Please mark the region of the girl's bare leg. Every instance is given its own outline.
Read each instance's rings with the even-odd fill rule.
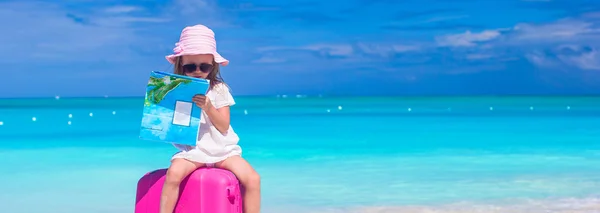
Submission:
[[[217,167],[221,168],[226,169],[234,173],[244,187],[245,188],[245,192],[243,196],[243,213],[259,213],[260,211],[261,196],[260,187],[260,178],[259,174],[255,171],[249,163],[240,156],[232,156],[223,161],[216,164]]]
[[[171,164],[167,171],[161,195],[160,204],[160,213],[173,213],[179,194],[179,190],[180,184],[184,178],[204,164],[197,163],[183,159],[177,159],[172,160]]]

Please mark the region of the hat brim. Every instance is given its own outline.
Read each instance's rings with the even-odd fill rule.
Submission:
[[[175,64],[175,61],[177,57],[185,55],[189,55],[206,54],[212,54],[214,57],[214,61],[219,64],[223,66],[227,66],[229,62],[228,60],[223,57],[217,52],[185,52],[187,53],[182,53],[169,55],[165,57],[168,62],[172,64]]]

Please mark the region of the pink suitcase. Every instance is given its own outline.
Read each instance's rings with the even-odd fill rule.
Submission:
[[[193,172],[181,182],[179,199],[175,207],[174,213],[242,213],[242,200],[239,182],[235,175],[231,171],[215,168],[205,168],[203,167]],[[159,213],[161,191],[165,180],[166,169],[160,169],[155,171],[148,173],[139,180],[137,187],[135,213]]]

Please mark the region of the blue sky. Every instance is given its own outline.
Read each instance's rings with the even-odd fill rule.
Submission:
[[[402,0],[338,0],[326,1],[292,0],[285,1],[193,0],[156,1],[142,0],[84,0],[38,1],[20,0],[16,1],[0,1],[1,34],[0,65],[5,76],[0,80],[0,97],[109,96],[142,96],[149,72],[153,70],[172,70],[163,57],[171,52],[182,28],[188,25],[205,24],[215,31],[220,53],[232,62],[222,70],[223,76],[235,95],[314,94],[333,95],[438,95],[539,94],[600,94],[600,1],[596,0]]]

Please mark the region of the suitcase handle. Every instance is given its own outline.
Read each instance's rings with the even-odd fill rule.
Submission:
[[[233,200],[234,198],[235,200],[234,192],[233,194],[234,188],[235,187],[230,186],[226,188],[227,192],[227,196],[228,198]]]

